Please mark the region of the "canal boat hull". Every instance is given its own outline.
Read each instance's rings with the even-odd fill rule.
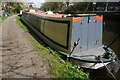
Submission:
[[[67,58],[74,64],[78,65],[84,69],[95,70],[95,71],[100,70],[105,66],[109,64],[114,61],[115,61],[116,57],[115,53],[111,50],[113,49],[108,48],[106,53],[106,51],[102,43],[102,22],[103,16],[101,15],[84,15],[77,17],[57,17],[52,17],[44,16],[32,13],[23,13],[21,17],[22,20],[38,35],[43,41],[56,50],[62,54],[66,55]],[[86,57],[88,58],[82,57],[87,55],[92,55],[92,57]],[[106,56],[107,54],[107,58]]]

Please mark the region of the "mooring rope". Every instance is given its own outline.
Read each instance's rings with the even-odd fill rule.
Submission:
[[[79,43],[80,38],[77,38],[79,39],[75,42],[74,43],[74,44],[73,48],[68,57],[70,57],[76,47]]]
[[[115,76],[109,69],[104,63],[101,58],[102,57],[99,58],[100,60],[108,71],[112,76],[115,80],[117,80]]]

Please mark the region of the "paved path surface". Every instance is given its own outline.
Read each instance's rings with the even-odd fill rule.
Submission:
[[[17,16],[13,16],[8,18],[3,22],[2,27],[2,45],[0,45],[2,47],[0,47],[2,51],[2,73],[3,73],[2,77],[5,78],[27,78],[31,77],[38,78],[48,78],[50,77],[47,70],[48,69],[47,67],[40,57],[33,48],[33,46],[32,46],[30,41],[28,40],[28,36],[30,36],[29,34],[25,32],[20,28],[19,27],[15,22],[16,21],[15,17]]]

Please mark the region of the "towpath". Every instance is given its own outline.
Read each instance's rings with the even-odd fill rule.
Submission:
[[[43,63],[42,59],[37,53],[34,49],[32,45],[31,46],[31,42],[28,39],[28,38],[30,35],[30,34],[25,32],[17,25],[15,21],[16,21],[16,16],[11,16],[13,17],[10,17],[3,21],[2,26],[2,27],[0,27],[1,28],[2,28],[2,45],[0,45],[0,49],[2,50],[2,77],[5,78],[48,78],[50,77],[48,73],[48,69],[44,62]]]

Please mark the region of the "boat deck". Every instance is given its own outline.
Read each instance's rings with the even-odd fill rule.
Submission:
[[[103,46],[97,48],[95,48],[81,52],[72,54],[72,56],[78,57],[76,56],[86,58],[90,58],[94,59],[96,55],[97,56],[102,55],[105,53],[105,49],[104,51]]]

